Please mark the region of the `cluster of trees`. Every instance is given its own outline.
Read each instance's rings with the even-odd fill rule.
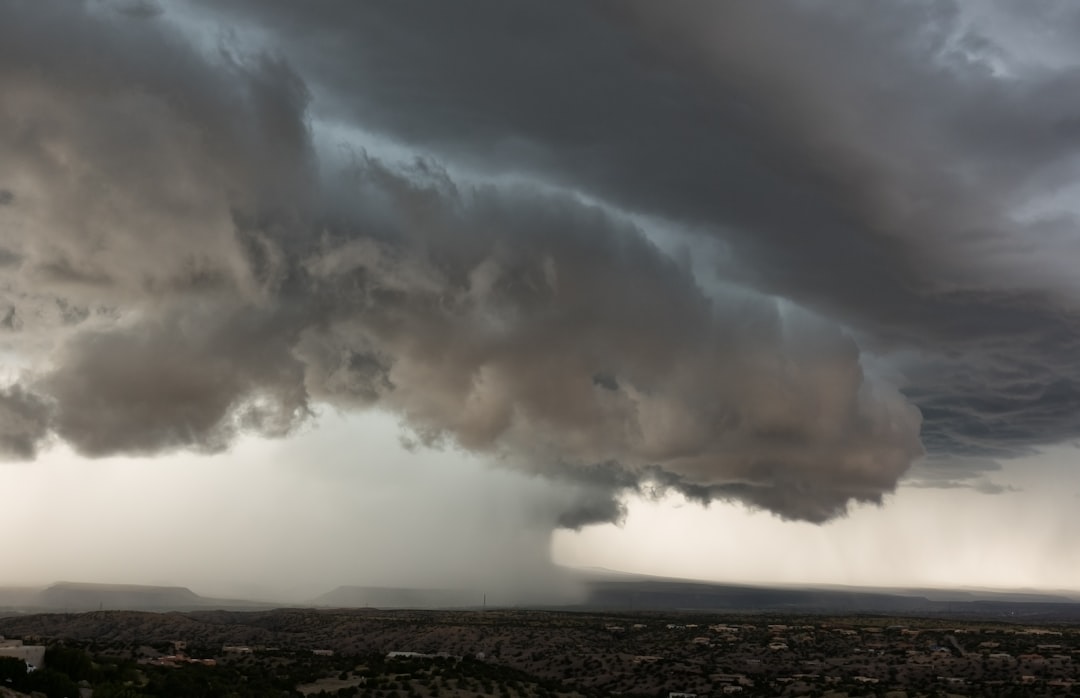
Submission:
[[[80,687],[92,687],[94,698],[299,698],[296,686],[329,676],[363,679],[363,684],[325,692],[338,698],[365,696],[372,698],[437,698],[443,690],[464,690],[500,698],[553,698],[573,692],[557,681],[536,677],[519,670],[467,656],[463,658],[420,658],[386,659],[382,654],[315,656],[305,651],[285,651],[249,656],[211,666],[194,664],[171,667],[137,663],[134,659],[85,647],[57,644],[47,649],[44,668],[30,673],[22,660],[0,657],[0,684],[24,693],[38,692],[50,698],[76,698]]]
[[[31,672],[21,659],[0,657],[0,685],[24,693],[39,693],[51,698],[78,698],[80,686],[91,687],[95,698],[271,698],[296,698],[300,695],[292,690],[294,685],[288,676],[280,676],[271,671],[261,671],[246,675],[231,667],[210,667],[194,665],[177,669],[141,666],[132,661],[103,657],[92,658],[89,653],[79,648],[57,645],[46,649],[45,667]]]

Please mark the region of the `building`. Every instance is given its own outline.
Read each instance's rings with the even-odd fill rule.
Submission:
[[[33,671],[44,666],[45,647],[37,645],[24,645],[22,640],[8,640],[0,636],[0,657],[12,657],[23,660],[29,671]]]

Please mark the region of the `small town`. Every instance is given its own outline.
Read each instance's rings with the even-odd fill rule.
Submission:
[[[968,696],[1080,696],[1080,629],[1073,624],[1032,624],[929,618],[673,614],[606,614],[538,611],[403,611],[298,609],[257,612],[202,611],[187,613],[102,612],[0,618],[0,628],[10,639],[0,643],[0,666],[7,696],[36,695],[58,698],[76,689],[83,698],[121,698],[163,696],[329,696],[379,698],[579,698],[609,696],[668,698],[704,698],[708,696],[805,696],[813,698]]]

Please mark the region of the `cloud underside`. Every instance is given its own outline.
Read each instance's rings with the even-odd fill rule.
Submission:
[[[20,459],[59,439],[87,456],[225,450],[240,433],[288,436],[322,405],[396,413],[414,444],[464,448],[515,468],[579,485],[553,523],[574,527],[621,517],[620,495],[675,490],[697,501],[741,501],[788,518],[820,522],[842,514],[852,502],[880,503],[925,451],[943,467],[911,476],[914,485],[1002,491],[985,477],[990,463],[1077,436],[1080,376],[1074,358],[1080,339],[1071,269],[1060,260],[1076,246],[1071,213],[1038,208],[1071,178],[1077,108],[1074,70],[993,69],[998,48],[967,25],[960,9],[939,3],[870,10],[787,3],[745,5],[564,3],[437,6],[419,13],[407,3],[208,3],[203,14],[280,39],[271,55],[224,36],[212,52],[193,43],[182,17],[141,2],[114,13],[93,5],[13,3],[0,12],[0,331],[15,368],[0,396],[0,448]],[[327,135],[331,125],[373,135],[368,149]],[[388,142],[422,155],[414,160],[378,154]]]

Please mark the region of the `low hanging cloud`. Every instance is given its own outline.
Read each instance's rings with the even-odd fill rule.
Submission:
[[[34,458],[39,445],[48,435],[49,406],[39,397],[27,392],[18,384],[0,391],[0,454],[10,457],[23,459]]]
[[[620,495],[677,490],[693,500],[738,500],[785,517],[819,522],[843,514],[852,502],[880,503],[921,455],[1000,460],[1075,436],[1080,377],[1071,360],[1080,336],[1075,290],[1061,267],[1037,277],[1041,262],[1076,247],[1069,216],[1019,215],[1041,189],[1071,177],[1069,72],[1016,68],[1016,76],[994,73],[994,44],[969,24],[961,5],[912,3],[873,12],[792,2],[758,6],[629,3],[457,4],[415,13],[408,3],[237,2],[201,5],[9,3],[0,7],[0,300],[4,347],[22,366],[0,397],[0,444],[11,457],[28,458],[56,438],[88,456],[225,450],[240,432],[287,437],[321,407],[392,410],[417,445],[462,447],[515,468],[578,484],[556,523],[573,527],[621,517]],[[280,40],[272,55],[239,34],[196,43],[191,26],[225,21]],[[326,135],[329,123],[375,135],[370,152]],[[670,255],[656,240],[674,230],[690,231],[685,254]],[[1048,254],[1028,254],[1018,241],[1032,232],[1048,236]],[[389,141],[421,154],[408,162],[375,154]],[[916,480],[935,487],[973,481],[953,475]]]
[[[117,453],[150,454],[183,447],[212,453],[226,448],[240,431],[247,429],[271,436],[284,436],[307,412],[307,396],[303,386],[303,368],[290,353],[288,329],[280,325],[279,313],[251,309],[215,308],[209,311],[157,308],[154,317],[112,328],[79,332],[56,353],[57,368],[44,374],[34,386],[55,403],[52,426],[61,437],[84,455],[101,456]]]
[[[284,267],[258,303],[238,303],[232,294],[191,295],[191,305],[162,298],[116,320],[73,331],[32,385],[55,406],[49,424],[58,436],[85,454],[150,453],[178,448],[219,451],[242,429],[282,436],[307,417],[312,403],[391,409],[427,445],[450,444],[497,457],[511,466],[575,481],[600,493],[569,504],[559,522],[571,526],[618,517],[617,493],[646,486],[672,487],[700,499],[741,499],[791,517],[820,521],[842,512],[850,501],[879,501],[919,452],[918,414],[895,390],[865,377],[854,342],[834,327],[806,313],[749,292],[719,301],[705,297],[688,271],[665,256],[632,227],[564,197],[480,187],[464,191],[430,165],[401,173],[364,159],[346,172],[355,216],[342,223],[310,221],[311,248],[292,258],[264,227],[264,240]]]
[[[871,381],[861,369],[857,345],[838,329],[806,313],[748,292],[717,300],[706,297],[687,270],[662,254],[633,227],[613,221],[599,210],[559,198],[481,188],[463,193],[442,175],[424,187],[376,169],[366,183],[402,217],[398,241],[379,244],[361,238],[332,244],[306,264],[317,284],[329,286],[336,300],[334,322],[306,333],[299,354],[321,379],[311,390],[319,398],[386,404],[404,416],[419,437],[434,444],[444,437],[470,450],[491,451],[541,472],[559,462],[567,472],[611,461],[643,479],[748,500],[794,517],[822,520],[842,511],[849,500],[878,501],[921,450],[917,437],[919,416],[894,388]]]
[[[1003,484],[994,481],[993,476],[1001,473],[1004,469],[1000,461],[994,459],[957,455],[939,454],[918,460],[906,475],[904,484],[909,487],[939,489],[969,489],[984,494],[1001,494],[1019,491],[1016,486]]]

